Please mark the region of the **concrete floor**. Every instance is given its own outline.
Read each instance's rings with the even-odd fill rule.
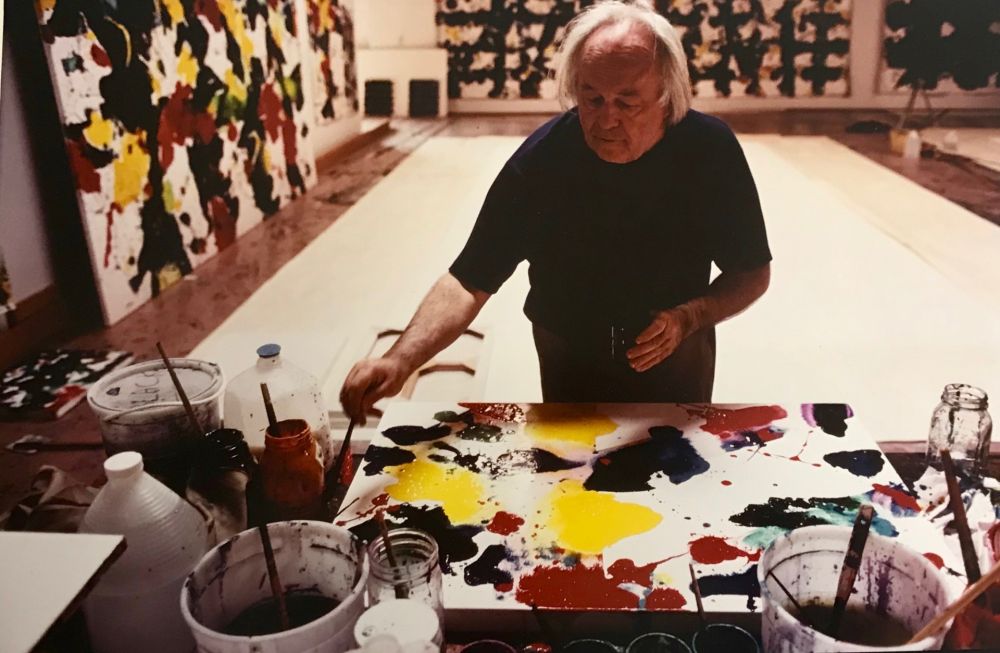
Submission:
[[[366,196],[367,192],[432,136],[492,135],[526,136],[545,116],[467,117],[438,121],[402,121],[394,124],[395,130],[385,138],[341,160],[322,173],[318,187],[251,232],[188,278],[111,328],[86,333],[61,344],[80,347],[111,347],[129,349],[141,360],[155,355],[155,342],[160,340],[172,355],[186,355],[234,313],[263,284]],[[783,112],[772,114],[726,116],[739,132],[830,136],[850,148],[995,223],[1000,224],[1000,183],[986,171],[947,160],[924,160],[906,163],[888,152],[885,135],[846,134],[843,127],[859,119],[888,117],[880,114],[853,112]],[[90,482],[100,477],[101,452],[56,452],[27,457],[0,450],[0,512],[7,509],[25,489],[40,464],[54,464]],[[14,423],[0,424],[0,446],[28,433],[48,435],[65,442],[94,441],[100,437],[96,421],[87,408],[79,407],[58,422],[36,424]],[[349,322],[356,306],[345,304],[331,308]],[[965,120],[971,126],[996,126],[1000,121],[995,118]],[[928,414],[933,407],[920,398],[912,410]],[[367,265],[357,274],[376,274],[375,266]]]

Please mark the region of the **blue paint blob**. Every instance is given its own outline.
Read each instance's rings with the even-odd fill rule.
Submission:
[[[603,455],[593,463],[591,474],[583,484],[586,489],[595,491],[628,492],[646,491],[652,489],[650,481],[655,474],[666,474],[672,483],[679,484],[710,469],[709,463],[701,457],[679,429],[671,426],[662,426],[650,428],[651,439]]]
[[[876,475],[883,469],[885,461],[881,451],[874,449],[836,452],[825,455],[824,460],[831,465],[845,469],[857,476],[871,477]]]

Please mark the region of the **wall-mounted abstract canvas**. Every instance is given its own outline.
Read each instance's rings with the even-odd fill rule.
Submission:
[[[967,0],[959,2],[942,2],[938,0],[893,0],[887,4],[885,12],[884,69],[879,83],[883,91],[919,89],[950,91],[1000,90],[1000,3],[992,0]]]
[[[730,0],[658,0],[655,7],[680,31],[695,94],[701,97],[759,96],[765,97],[844,96],[849,94],[848,71],[852,0],[764,0],[737,3]],[[594,3],[590,0],[510,0],[504,3],[487,0],[439,0],[439,44],[449,50],[449,98],[554,98],[557,92],[552,79],[555,53],[569,22],[582,9]]]
[[[315,180],[314,162],[303,105],[303,37],[297,28],[294,0],[127,0],[37,0],[40,29],[47,53],[105,319],[111,324],[173,283],[308,188]]]
[[[307,20],[310,46],[313,54],[313,68],[316,90],[314,101],[317,122],[321,124],[356,114],[358,110],[358,95],[353,20],[353,2],[349,0],[306,0]]]
[[[760,609],[756,565],[764,548],[779,535],[799,526],[826,524],[851,525],[863,502],[875,505],[874,532],[902,540],[960,578],[961,564],[928,520],[918,515],[920,507],[848,405],[838,404],[724,406],[712,405],[432,404],[400,403],[389,405],[336,521],[368,541],[377,536],[376,512],[382,511],[389,525],[419,528],[433,535],[439,544],[446,609],[485,612],[542,608],[591,611],[694,610],[695,600],[687,564],[693,563],[707,611],[745,614]]]

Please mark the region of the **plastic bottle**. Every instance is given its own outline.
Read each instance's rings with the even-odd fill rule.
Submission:
[[[257,349],[258,359],[255,365],[241,373],[230,381],[225,391],[223,412],[225,426],[242,431],[251,451],[260,460],[265,444],[265,433],[268,423],[260,388],[260,383],[267,383],[270,396],[278,420],[293,419],[306,420],[317,443],[320,457],[325,469],[330,467],[336,454],[331,440],[328,414],[317,379],[307,372],[292,364],[280,356],[281,348],[276,344],[265,344]]]
[[[915,130],[911,130],[907,135],[903,151],[903,159],[914,160],[919,159],[921,151],[922,143],[919,133]]]
[[[104,466],[108,481],[85,514],[80,527],[81,532],[125,535],[127,548],[121,557],[111,565],[85,600],[83,607],[93,650],[97,653],[168,653],[194,649],[194,640],[181,614],[179,600],[183,581],[208,549],[206,524],[198,511],[167,487],[143,471],[142,456],[136,452],[123,452],[106,459]]]

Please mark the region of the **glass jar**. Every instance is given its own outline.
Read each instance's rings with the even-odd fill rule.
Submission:
[[[443,620],[442,585],[438,546],[433,537],[423,531],[407,528],[397,528],[388,530],[388,538],[391,544],[395,567],[390,562],[384,538],[378,537],[367,546],[370,571],[367,588],[370,605],[393,599],[414,599],[426,603],[438,613],[439,618]]]
[[[265,438],[265,447],[260,467],[264,495],[272,514],[268,516],[273,520],[304,519],[317,519],[323,517],[322,500],[324,481],[324,468],[317,455],[317,446],[307,422],[301,418],[278,421],[275,428],[267,427]]]
[[[949,384],[944,389],[941,399],[932,416],[928,440],[927,460],[929,465],[941,470],[940,449],[948,449],[956,465],[968,475],[979,476],[985,471],[988,460],[992,429],[992,421],[988,411],[988,397],[984,391],[976,387],[963,384]]]

